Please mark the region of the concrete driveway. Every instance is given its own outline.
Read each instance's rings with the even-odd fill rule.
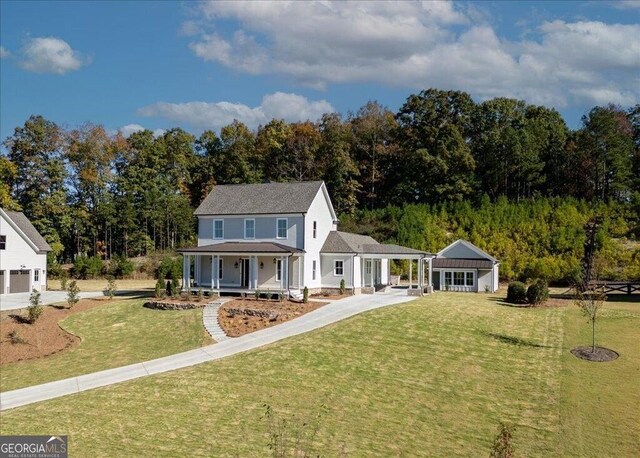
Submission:
[[[29,307],[29,298],[31,293],[15,293],[13,294],[6,294],[0,295],[0,311],[6,311]],[[43,305],[66,301],[67,295],[67,291],[43,291],[41,294],[41,300]],[[100,296],[104,296],[102,291],[98,291],[96,292],[80,292],[80,299],[88,298]]]
[[[335,301],[290,321],[236,338],[231,338],[218,343],[177,354],[153,360],[29,387],[0,393],[0,410],[5,410],[41,401],[77,393],[138,378],[175,370],[223,358],[270,344],[286,338],[314,330],[367,311],[395,304],[408,302],[417,298],[407,296],[406,288],[381,294],[369,295],[358,295]]]

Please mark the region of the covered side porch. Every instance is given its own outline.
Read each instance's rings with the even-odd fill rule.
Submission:
[[[366,293],[373,293],[383,287],[394,284],[391,272],[390,260],[408,260],[407,274],[408,280],[408,295],[421,295],[432,292],[432,268],[431,261],[435,255],[426,252],[392,244],[378,244],[376,245],[364,245],[360,256],[362,264],[361,273],[361,279],[362,291]]]
[[[296,295],[303,285],[303,251],[286,245],[266,242],[225,242],[221,243],[179,250],[183,257],[183,289],[197,290],[202,289],[220,294],[227,293],[248,293],[259,292],[290,295],[293,291]]]

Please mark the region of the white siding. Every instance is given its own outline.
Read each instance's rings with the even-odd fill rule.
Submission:
[[[493,292],[492,287],[492,270],[478,270],[478,274],[477,287],[476,292],[483,292],[488,291]]]
[[[21,270],[24,264],[24,270],[30,270],[30,290],[35,289],[43,291],[46,290],[46,269],[47,265],[46,254],[38,254],[26,240],[5,220],[4,216],[0,216],[0,235],[6,235],[6,250],[0,250],[0,271],[4,271],[4,283],[5,291],[2,293],[8,293],[10,286],[10,270]],[[38,284],[34,283],[34,269],[39,269],[40,271]]]
[[[499,266],[497,263],[493,268],[493,274],[494,278],[493,287],[493,292],[494,292],[498,291],[499,287]]]
[[[254,242],[265,241],[278,243],[302,249],[304,241],[303,236],[303,217],[299,214],[284,214],[282,215],[271,215],[265,216],[255,215],[229,216],[213,216],[199,217],[198,224],[198,246],[202,246],[229,241],[244,241],[244,219],[255,219],[255,237],[246,241]],[[224,239],[213,239],[213,221],[221,218],[224,222]],[[277,230],[276,222],[278,218],[286,218],[288,229],[286,238],[276,238]]]
[[[457,245],[452,247],[448,250],[442,253],[439,257],[446,258],[476,259],[487,259],[473,250],[462,244]]]
[[[354,283],[354,287],[357,288],[362,286],[362,272],[361,270],[364,263],[363,262],[362,258],[359,256],[355,256],[353,259],[353,263],[354,277],[353,275]]]
[[[304,273],[303,285],[312,288],[318,288],[324,285],[324,273],[327,268],[325,256],[320,257],[320,251],[330,231],[335,230],[335,226],[331,210],[324,194],[323,188],[321,187],[315,197],[304,219],[304,249],[306,253],[304,257],[303,275]],[[316,280],[312,280],[312,261],[317,260],[318,272]],[[313,224],[315,220],[317,223],[317,229],[316,238],[313,238]],[[349,284],[350,278],[345,276],[345,282]],[[333,264],[331,263],[331,271],[333,271]]]

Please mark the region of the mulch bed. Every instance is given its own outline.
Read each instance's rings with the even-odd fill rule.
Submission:
[[[239,299],[224,303],[218,310],[218,323],[228,336],[236,337],[279,324],[293,319],[326,305],[326,302],[311,301],[305,304],[291,301],[273,301],[249,299]]]
[[[309,297],[315,299],[337,300],[342,299],[347,297],[351,297],[352,294],[348,293],[342,294],[344,295],[336,294],[325,294],[322,293],[318,294],[314,294]]]
[[[5,311],[0,314],[0,366],[6,364],[24,360],[29,360],[41,358],[58,353],[79,344],[81,340],[78,336],[69,333],[59,327],[58,323],[67,317],[107,303],[110,299],[104,298],[81,299],[72,309],[67,309],[62,306],[44,306],[43,315],[33,324],[29,324],[26,320],[27,314],[26,310]],[[9,335],[15,330],[24,343],[12,343]]]
[[[592,352],[592,346],[579,346],[581,347],[576,347],[571,350],[571,353],[575,356],[581,359],[594,362],[603,362],[612,361],[618,358],[619,354],[612,350],[602,347],[595,347],[595,352]]]

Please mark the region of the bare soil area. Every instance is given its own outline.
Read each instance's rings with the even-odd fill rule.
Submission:
[[[317,309],[327,304],[326,302],[311,301],[305,304],[291,301],[273,301],[249,299],[240,299],[223,303],[218,312],[218,323],[228,336],[236,337],[285,322]]]
[[[571,350],[571,353],[578,358],[594,362],[605,362],[614,360],[618,358],[619,354],[613,350],[602,347],[595,347],[595,351],[591,351],[593,350],[591,346],[579,346],[581,347],[576,347]]]
[[[30,360],[45,357],[57,353],[80,343],[80,338],[62,329],[58,323],[69,316],[108,303],[109,299],[105,297],[80,300],[72,309],[67,309],[62,306],[44,306],[44,312],[34,324],[30,324],[27,320],[27,310],[8,311],[0,313],[0,366],[22,360]],[[12,342],[11,334],[15,332],[14,337]]]

